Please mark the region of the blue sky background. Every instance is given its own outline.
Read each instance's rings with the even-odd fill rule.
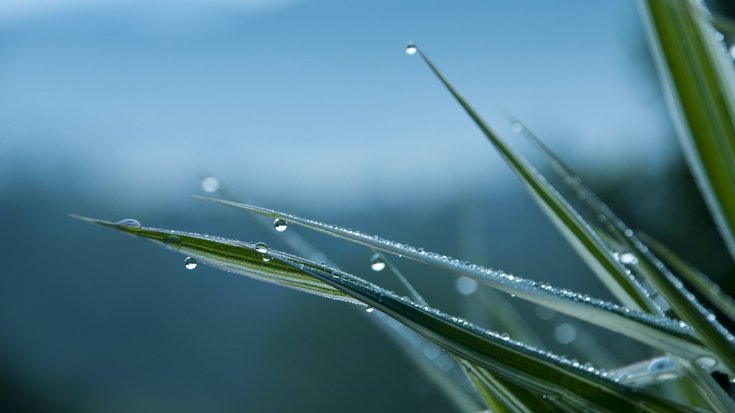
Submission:
[[[419,60],[402,53],[407,40],[416,41],[499,131],[509,133],[500,109],[511,110],[577,166],[617,167],[621,163],[662,165],[671,145],[662,123],[658,92],[640,61],[647,57],[634,1],[502,2],[289,1],[285,2],[101,2],[79,1],[66,2],[6,1],[0,8],[0,137],[0,169],[33,161],[37,179],[65,175],[66,184],[96,192],[112,187],[120,189],[114,197],[151,200],[156,195],[183,191],[193,173],[206,168],[263,199],[294,200],[313,207],[313,192],[320,194],[318,207],[358,207],[367,201],[394,204],[418,197],[436,201],[476,187],[498,188],[509,176],[480,134]]]

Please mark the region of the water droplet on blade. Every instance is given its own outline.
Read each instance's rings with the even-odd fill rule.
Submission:
[[[366,308],[366,312],[371,313],[374,311],[374,308],[369,306]]]
[[[735,58],[735,43],[728,48],[728,51],[731,57],[734,58]]]
[[[413,42],[409,42],[406,47],[405,50],[408,55],[414,55],[417,51],[418,50],[416,46]]]
[[[274,229],[278,232],[283,232],[287,229],[288,225],[287,221],[284,220],[279,218],[275,219],[273,225],[274,225]]]
[[[628,252],[626,253],[615,253],[615,255],[618,260],[619,261],[624,264],[635,264],[639,263],[637,257],[633,254]]]
[[[185,267],[186,269],[190,270],[194,270],[197,266],[198,264],[196,259],[192,257],[186,257],[184,261]]]
[[[513,132],[518,133],[520,133],[523,129],[523,125],[517,122],[516,122],[512,124],[512,128]]]
[[[263,255],[262,258],[263,261],[266,262],[267,262],[271,261],[271,257],[267,256],[268,255]]]
[[[376,272],[379,272],[385,269],[386,265],[386,264],[381,255],[376,253],[371,257],[370,262],[371,269]]]
[[[136,229],[141,228],[141,225],[139,221],[135,219],[127,218],[128,219],[124,219],[117,222],[116,225],[122,227]]]
[[[258,252],[262,254],[266,254],[268,251],[268,247],[266,243],[262,242],[256,242],[258,243],[254,244],[254,249]]]
[[[706,356],[704,356],[697,359],[696,360],[696,361],[701,367],[706,368],[712,368],[716,366],[717,365],[717,361],[713,358]]]
[[[209,193],[213,193],[217,191],[220,187],[220,183],[218,179],[212,176],[204,178],[201,182],[202,188],[205,192]]]

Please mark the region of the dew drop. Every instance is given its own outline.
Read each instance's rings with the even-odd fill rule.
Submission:
[[[287,221],[279,218],[275,219],[273,224],[274,228],[277,232],[283,232],[287,229],[288,225]]]
[[[477,290],[478,286],[478,282],[471,278],[465,276],[461,276],[455,281],[455,286],[458,293],[462,295],[468,295],[473,294]]]
[[[256,242],[258,243],[254,244],[254,247],[256,251],[262,254],[266,254],[268,251],[268,247],[266,243],[262,242]]]
[[[169,244],[177,244],[181,243],[181,238],[178,236],[174,234],[169,234],[171,235],[167,235],[164,239],[164,243]]]
[[[650,372],[659,372],[673,369],[676,367],[671,360],[667,359],[659,359],[654,361],[649,365],[648,370]]]
[[[379,272],[385,269],[386,265],[386,264],[381,255],[376,253],[371,257],[370,262],[371,269],[376,272]]]
[[[735,44],[734,44],[730,46],[728,50],[731,57],[734,58],[735,58]]]
[[[186,257],[184,261],[185,267],[186,269],[190,270],[194,270],[197,266],[198,264],[196,259],[192,257]]]
[[[135,219],[127,218],[128,219],[124,219],[117,222],[116,225],[122,227],[136,229],[141,228],[141,225],[139,221]]]
[[[706,356],[704,356],[697,359],[696,360],[696,361],[701,367],[706,368],[712,368],[716,366],[717,365],[717,361],[713,358]]]
[[[267,262],[271,261],[271,257],[267,256],[268,255],[263,255],[262,258],[263,261],[266,262]]]
[[[520,133],[523,129],[523,125],[522,124],[518,122],[514,122],[512,125],[512,131],[516,133]]]
[[[368,313],[372,313],[374,310],[374,308],[369,306],[367,307],[366,308],[366,312]]]
[[[220,183],[218,179],[214,177],[210,176],[203,179],[202,178],[201,185],[203,190],[208,193],[213,193],[217,191],[220,187]]]
[[[554,332],[554,336],[557,342],[561,344],[568,344],[574,341],[576,337],[576,328],[572,325],[568,323],[563,323],[556,327]]]
[[[418,50],[416,46],[413,42],[409,42],[407,45],[405,50],[408,55],[414,55],[417,51]]]
[[[716,317],[714,313],[709,313],[708,315],[707,313],[706,319],[711,322],[714,322],[716,319]]]
[[[634,264],[638,263],[638,259],[637,258],[634,254],[627,252],[625,253],[615,253],[616,259],[622,263],[625,264]]]

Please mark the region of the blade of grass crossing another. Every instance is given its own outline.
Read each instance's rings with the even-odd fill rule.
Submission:
[[[608,289],[625,305],[631,308],[657,314],[661,312],[654,300],[650,298],[645,290],[636,280],[626,273],[626,269],[614,258],[613,252],[609,251],[589,225],[528,162],[501,140],[428,58],[420,48],[418,54],[495,147],[511,168],[521,180],[537,202],[583,259]]]
[[[204,258],[202,262],[255,278],[288,286],[295,284],[307,291],[315,285],[328,285],[321,290],[340,292],[335,297],[351,297],[345,301],[371,306],[388,315],[454,354],[516,385],[540,394],[569,401],[592,411],[606,411],[609,405],[629,411],[670,412],[683,412],[692,410],[649,393],[632,390],[604,377],[604,372],[585,367],[561,357],[532,348],[476,326],[469,322],[416,303],[347,273],[288,254],[272,250],[263,253],[255,249],[253,244],[204,235],[142,227],[132,228],[110,222],[85,218],[85,220],[143,238],[187,255],[194,251]],[[172,235],[177,236],[176,247],[172,248],[169,240]],[[233,262],[245,262],[245,265],[233,265]],[[308,277],[312,278],[311,282],[301,281]],[[264,262],[263,255],[270,259]]]
[[[558,288],[476,265],[462,262],[456,259],[371,235],[273,210],[211,198],[194,196],[196,198],[219,204],[231,206],[274,218],[280,218],[292,223],[402,257],[425,263],[452,272],[469,277],[497,289],[517,297],[622,334],[659,349],[689,359],[694,359],[704,356],[712,357],[711,352],[705,347],[686,324],[664,317],[639,312],[568,290]]]

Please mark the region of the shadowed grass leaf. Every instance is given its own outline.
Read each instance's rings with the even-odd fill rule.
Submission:
[[[735,74],[732,61],[726,53],[724,44],[717,40],[711,23],[712,17],[701,2],[688,0],[648,0],[644,2],[649,29],[648,34],[668,99],[688,163],[731,255],[735,258]]]

